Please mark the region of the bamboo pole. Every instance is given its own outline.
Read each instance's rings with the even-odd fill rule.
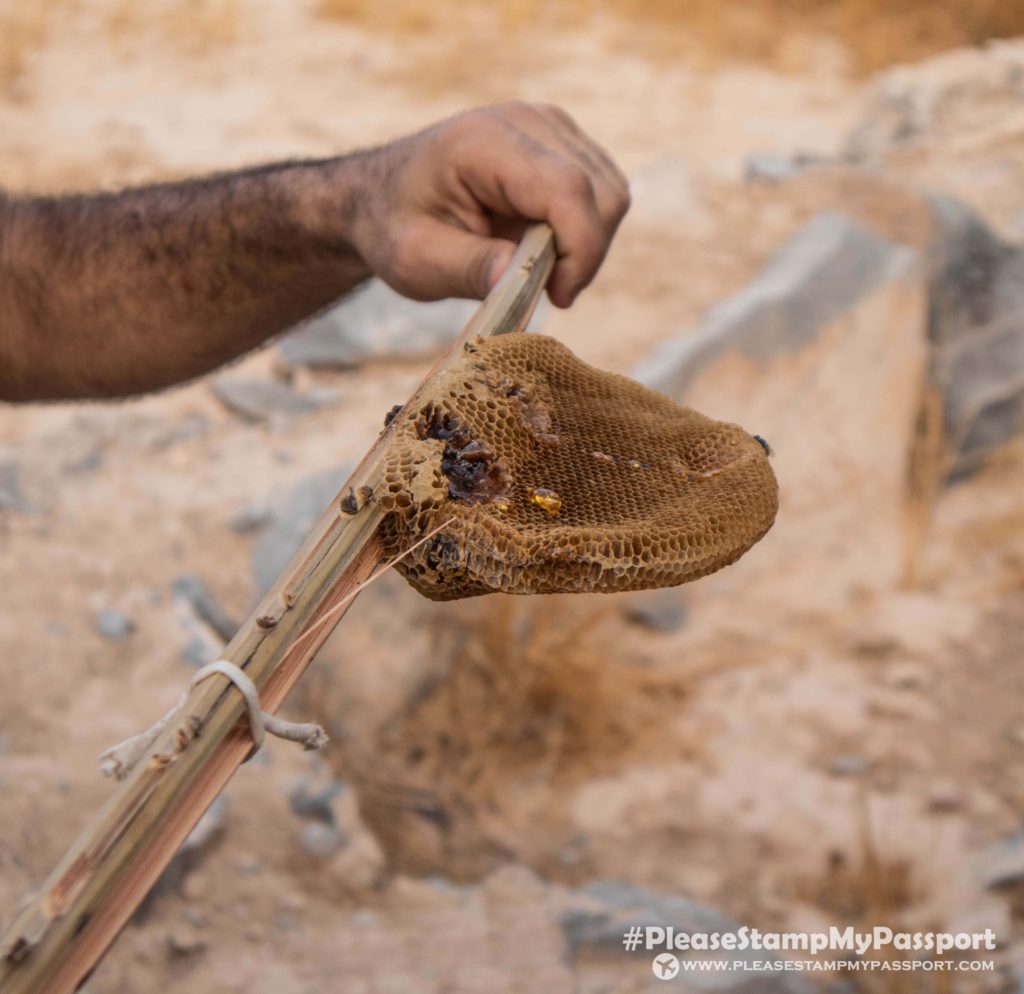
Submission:
[[[250,752],[251,745],[242,697],[225,678],[216,676],[196,686],[172,720],[0,938],[0,994],[69,994],[89,975],[199,819]],[[276,711],[346,610],[356,588],[369,577],[382,558],[376,532],[384,516],[374,501],[367,502],[353,515],[341,514],[339,501],[350,492],[375,485],[391,441],[391,430],[383,431],[273,587],[225,649],[221,657],[241,667],[257,687],[264,711]],[[458,358],[468,340],[524,330],[554,264],[555,252],[551,228],[537,223],[526,231],[509,268],[443,358],[434,367],[407,404],[414,404],[430,379]]]

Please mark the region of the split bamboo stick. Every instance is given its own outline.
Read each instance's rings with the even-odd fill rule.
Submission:
[[[200,683],[97,816],[86,827],[42,886],[28,901],[0,939],[0,994],[69,994],[89,975],[187,836],[251,750],[243,698],[226,678],[217,676]],[[392,435],[386,429],[373,445],[284,572],[225,649],[221,657],[243,669],[258,689],[263,711],[276,711],[346,610],[357,587],[369,577],[382,559],[376,532],[384,516],[372,500],[351,516],[340,512],[340,500],[352,490],[376,484]],[[415,404],[426,383],[460,355],[467,340],[524,330],[555,262],[553,232],[545,223],[529,227],[506,274],[480,307],[446,355],[435,365],[408,403]]]

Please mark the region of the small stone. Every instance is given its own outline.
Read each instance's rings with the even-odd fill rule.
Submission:
[[[247,535],[259,530],[269,524],[274,516],[271,509],[266,503],[253,503],[244,507],[231,516],[228,520],[228,527],[238,535]]]
[[[350,472],[349,466],[312,475],[300,481],[279,501],[275,501],[275,513],[271,523],[255,539],[251,552],[251,571],[255,590],[260,597],[276,580],[326,509],[333,503]]]
[[[1024,834],[1019,833],[1003,838],[987,848],[980,856],[980,875],[983,885],[990,890],[1002,890],[1024,883]]]
[[[453,299],[426,303],[408,300],[379,280],[373,280],[363,289],[330,310],[306,323],[283,339],[279,345],[280,355],[286,365],[316,368],[354,368],[372,360],[400,358],[419,358],[439,352],[452,340],[477,307],[477,302]]]
[[[133,633],[136,629],[135,622],[124,613],[111,609],[102,609],[96,613],[94,620],[96,631],[102,636],[113,641],[120,641]]]
[[[207,948],[207,943],[198,930],[185,926],[173,927],[167,936],[167,946],[170,953],[173,957],[191,957]]]
[[[294,417],[310,413],[319,407],[317,402],[299,394],[288,384],[275,380],[240,379],[223,377],[212,381],[210,388],[219,401],[229,410],[248,422],[259,423],[274,419]]]
[[[754,153],[747,157],[745,165],[745,178],[747,182],[780,183],[791,179],[800,172],[799,165],[791,159],[779,155],[768,153]]]
[[[827,768],[829,773],[836,776],[850,777],[861,776],[870,771],[871,764],[865,757],[854,754],[843,754],[833,757],[829,762]]]
[[[318,790],[311,789],[307,781],[303,778],[289,792],[289,804],[292,812],[301,818],[312,821],[317,821],[334,827],[337,823],[333,802],[345,791],[345,785],[337,781],[331,781],[324,787]]]
[[[69,461],[62,466],[63,471],[73,474],[89,474],[94,472],[102,466],[104,457],[102,450],[97,448],[90,451],[83,455]]]
[[[345,840],[341,832],[334,826],[318,821],[313,821],[304,825],[300,833],[300,844],[307,855],[318,860],[328,859],[340,850],[344,844]]]
[[[226,817],[228,806],[226,798],[222,796],[216,798],[194,827],[182,845],[179,855],[188,855],[194,857],[208,853],[213,846],[221,839],[225,831]]]
[[[903,690],[913,690],[920,689],[927,685],[929,675],[926,668],[914,663],[900,663],[889,667],[886,672],[886,679],[890,686]]]
[[[677,592],[670,590],[655,590],[640,593],[630,597],[625,604],[624,613],[627,620],[651,631],[666,634],[678,631],[685,626],[687,619],[686,606]]]
[[[0,510],[25,511],[26,505],[20,488],[20,469],[14,458],[0,452]]]
[[[195,908],[189,907],[184,908],[183,916],[188,924],[198,929],[205,927],[207,923],[207,917],[203,912]]]
[[[225,643],[233,637],[239,626],[225,611],[204,581],[196,575],[184,574],[179,576],[173,581],[172,588],[173,595],[188,604],[193,610],[199,619],[209,626]]]
[[[220,654],[219,648],[213,644],[211,640],[195,634],[181,650],[180,654],[182,661],[196,668],[200,668],[216,660]]]

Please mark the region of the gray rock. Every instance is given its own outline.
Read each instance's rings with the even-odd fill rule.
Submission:
[[[679,933],[737,932],[741,923],[716,910],[681,897],[662,894],[640,887],[616,881],[598,881],[577,892],[579,907],[569,909],[561,919],[569,959],[572,963],[590,952],[634,967],[650,988],[643,986],[629,989],[646,990],[674,989],[723,991],[732,994],[803,994],[811,989],[793,974],[749,970],[681,971],[674,981],[652,979],[651,962],[654,953],[646,950],[625,950],[623,934],[632,927],[674,929]],[[775,959],[780,957],[768,953],[730,951],[729,960]],[[678,958],[705,958],[701,953],[675,951]]]
[[[93,618],[96,631],[105,638],[115,641],[121,640],[125,638],[136,630],[135,622],[124,613],[111,609],[100,609]]]
[[[228,802],[224,796],[216,798],[194,827],[182,845],[179,855],[188,857],[194,865],[208,854],[224,836],[226,829]]]
[[[12,456],[0,452],[0,511],[24,511],[28,509],[21,490],[19,466]]]
[[[210,382],[210,389],[225,407],[245,420],[254,423],[267,422],[275,419],[290,418],[310,413],[320,406],[316,400],[302,396],[288,384],[277,380],[245,379],[230,377],[220,377]]]
[[[1001,241],[969,207],[948,198],[929,198],[935,229],[922,265],[927,285],[927,336],[932,378],[943,394],[945,436],[956,449],[951,475],[954,479],[978,469],[995,448],[1024,431],[1024,252]],[[633,370],[634,378],[673,396],[681,396],[703,371],[734,350],[758,361],[808,345],[839,316],[849,312],[893,275],[917,265],[912,249],[887,240],[855,220],[834,212],[818,215],[800,230],[743,290],[711,310],[695,331],[664,343]]]
[[[597,881],[586,886],[579,892],[584,901],[580,908],[570,908],[561,921],[571,960],[586,946],[605,953],[630,955],[623,946],[623,932],[636,924],[642,928],[671,926],[682,932],[734,931],[740,924],[720,913],[683,898],[662,894],[620,881]]]
[[[780,250],[742,291],[712,309],[694,332],[665,343],[633,369],[632,377],[671,396],[680,396],[699,373],[729,351],[736,351],[762,361],[776,354],[797,351],[814,341],[820,332],[898,270],[906,269],[914,257],[910,249],[887,240],[847,215],[828,211],[813,218]]]
[[[301,846],[305,853],[313,859],[322,860],[328,859],[340,850],[346,842],[345,837],[336,826],[326,824],[320,821],[312,821],[302,826],[299,838]]]
[[[208,944],[200,929],[183,925],[176,925],[169,930],[166,936],[166,942],[168,953],[172,959],[181,959],[193,957],[207,949]]]
[[[279,344],[280,354],[288,364],[315,367],[351,368],[373,360],[398,357],[413,358],[437,353],[454,338],[478,305],[475,301],[455,300],[421,303],[406,299],[379,280],[373,280],[366,288],[292,333]]]
[[[453,340],[479,305],[477,301],[453,299],[431,302],[416,302],[403,297],[380,280],[373,280],[362,290],[325,313],[302,326],[281,341],[279,351],[283,361],[292,366],[339,368],[353,368],[375,360],[398,358],[418,358],[436,354]],[[535,331],[542,320],[546,305],[541,305],[530,323]]]
[[[85,475],[92,474],[102,467],[104,460],[104,454],[102,449],[98,447],[64,463],[61,468],[67,473]]]
[[[204,436],[210,430],[210,422],[206,415],[198,412],[192,412],[171,423],[159,423],[152,425],[145,433],[146,439],[145,446],[149,451],[159,452]]]
[[[275,506],[274,521],[258,535],[253,545],[250,561],[255,590],[260,597],[274,583],[307,536],[315,523],[336,497],[351,471],[350,466],[311,475],[293,487]]]
[[[172,591],[175,596],[189,605],[199,619],[209,626],[224,642],[230,641],[240,626],[226,612],[201,578],[190,574],[184,574],[177,577],[172,584]]]
[[[180,892],[188,875],[198,868],[223,839],[226,833],[227,815],[229,808],[227,799],[222,795],[216,798],[195,826],[136,912],[135,919],[141,922],[148,917],[156,903],[169,893]]]
[[[228,527],[234,532],[241,535],[250,534],[269,524],[273,516],[271,508],[266,503],[256,502],[243,507],[228,519]]]
[[[333,801],[345,791],[345,784],[334,780],[319,789],[313,789],[307,781],[303,778],[289,791],[289,804],[292,811],[302,819],[319,822],[336,827],[337,821]]]
[[[968,206],[947,198],[934,197],[930,200],[936,231],[929,253],[929,335],[933,376],[943,389],[946,435],[958,448],[952,476],[959,477],[976,470],[993,449],[1024,430],[1024,252],[1002,242]]]
[[[639,593],[628,598],[624,607],[624,616],[631,622],[655,632],[666,634],[677,631],[685,626],[687,619],[687,609],[678,591],[670,590],[653,590]]]
[[[748,156],[745,163],[745,178],[747,182],[778,183],[784,182],[799,174],[800,170],[800,165],[791,158],[769,153],[755,153]]]
[[[1001,890],[1011,888],[1024,883],[1024,834],[1018,833],[999,840],[980,854],[979,875],[983,885],[990,890]]]
[[[843,754],[833,757],[827,764],[828,772],[836,776],[847,777],[854,777],[863,775],[870,770],[871,764],[865,757],[854,754]]]
[[[216,660],[221,654],[222,645],[215,644],[210,638],[205,638],[197,634],[191,637],[181,650],[180,655],[182,660],[189,665],[198,668],[206,665]]]

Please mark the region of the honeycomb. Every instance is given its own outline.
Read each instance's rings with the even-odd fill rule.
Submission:
[[[622,376],[588,367],[557,340],[540,335],[512,334],[467,344],[465,353],[427,387],[413,408],[394,415],[394,434],[382,481],[372,495],[386,513],[381,533],[386,556],[398,556],[440,525],[440,530],[396,565],[418,592],[438,601],[489,593],[617,592],[675,585],[701,577],[733,562],[769,530],[777,512],[777,486],[764,442],[735,425],[714,421]]]

